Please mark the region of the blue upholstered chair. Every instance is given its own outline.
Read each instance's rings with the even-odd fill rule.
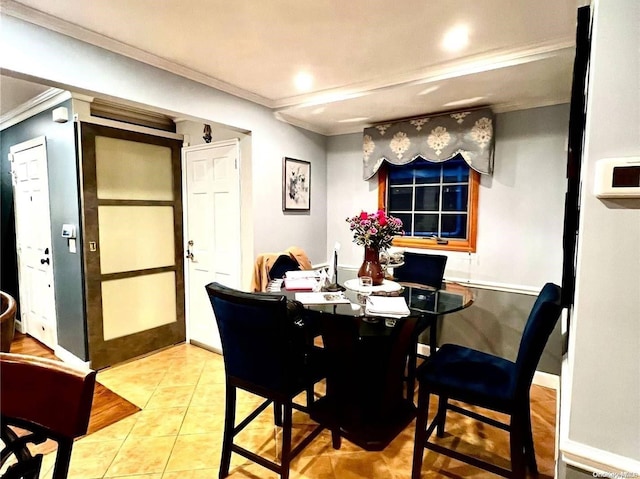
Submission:
[[[408,283],[414,283],[429,286],[436,289],[441,288],[447,260],[447,255],[420,254],[407,252],[404,255],[404,265],[394,269],[394,276],[397,281]],[[413,343],[413,347],[409,354],[407,369],[407,396],[412,398],[415,387],[415,372],[419,355],[417,351],[418,343],[418,337]],[[438,316],[430,315],[425,323],[427,325],[422,329],[415,330],[418,336],[429,327],[429,337],[430,355],[436,351],[437,347]]]
[[[548,339],[561,313],[560,287],[548,282],[541,291],[531,311],[522,336],[516,362],[454,344],[445,344],[426,362],[418,368],[419,393],[412,475],[412,479],[420,479],[424,448],[429,449],[505,477],[524,478],[527,465],[532,472],[537,472],[530,415],[530,388],[535,370]],[[511,471],[429,441],[431,435],[437,427],[437,437],[443,437],[447,410],[454,411],[508,431],[510,435]],[[506,424],[449,403],[449,399],[485,408],[509,415],[510,423]],[[438,410],[432,423],[427,427],[429,401],[431,393],[439,396]]]
[[[213,282],[206,286],[214,312],[221,338],[226,378],[226,403],[224,432],[219,477],[224,479],[229,473],[231,453],[235,452],[279,474],[282,479],[288,479],[290,461],[322,431],[322,426],[317,427],[292,450],[291,445],[292,421],[292,407],[306,412],[313,399],[313,385],[325,377],[320,350],[309,349],[296,330],[297,326],[287,312],[286,296],[241,292]],[[272,403],[276,425],[282,425],[282,450],[280,464],[261,457],[234,442],[234,437]],[[235,417],[237,387],[262,397],[266,400],[236,426]],[[307,407],[293,403],[293,397],[307,390]]]

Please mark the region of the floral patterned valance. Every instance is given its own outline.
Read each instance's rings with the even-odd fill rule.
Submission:
[[[395,165],[404,165],[420,157],[432,162],[442,162],[453,158],[459,153],[474,170],[484,174],[491,174],[493,169],[494,135],[493,125],[494,117],[491,109],[481,109],[420,118],[378,125],[364,129],[363,140],[363,175],[365,180],[370,179],[385,161]]]

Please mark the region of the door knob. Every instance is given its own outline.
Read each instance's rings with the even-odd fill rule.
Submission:
[[[50,262],[49,258],[43,258],[45,259],[41,259],[40,262],[42,264],[50,264]]]

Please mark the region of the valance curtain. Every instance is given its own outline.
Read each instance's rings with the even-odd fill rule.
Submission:
[[[493,169],[494,137],[493,129],[494,117],[491,109],[480,109],[419,118],[376,125],[365,129],[363,135],[363,175],[365,180],[370,179],[385,161],[395,165],[405,165],[419,158],[434,162],[441,162],[451,159],[460,154],[472,169],[484,174],[491,174]]]

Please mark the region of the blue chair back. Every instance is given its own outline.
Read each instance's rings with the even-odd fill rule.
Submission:
[[[394,269],[394,276],[399,281],[417,283],[437,288],[441,287],[447,260],[447,256],[443,255],[421,254],[406,252],[404,255],[404,265]]]
[[[555,326],[560,316],[562,308],[561,303],[561,288],[553,283],[547,283],[542,289],[533,306],[523,332],[516,361],[514,392],[517,397],[528,393],[535,371],[549,337]]]
[[[240,380],[271,391],[285,391],[295,376],[295,372],[302,364],[303,358],[297,356],[295,345],[292,339],[292,324],[287,317],[287,304],[286,297],[282,295],[271,295],[238,291],[215,282],[205,286],[211,302],[221,338],[226,374]]]

